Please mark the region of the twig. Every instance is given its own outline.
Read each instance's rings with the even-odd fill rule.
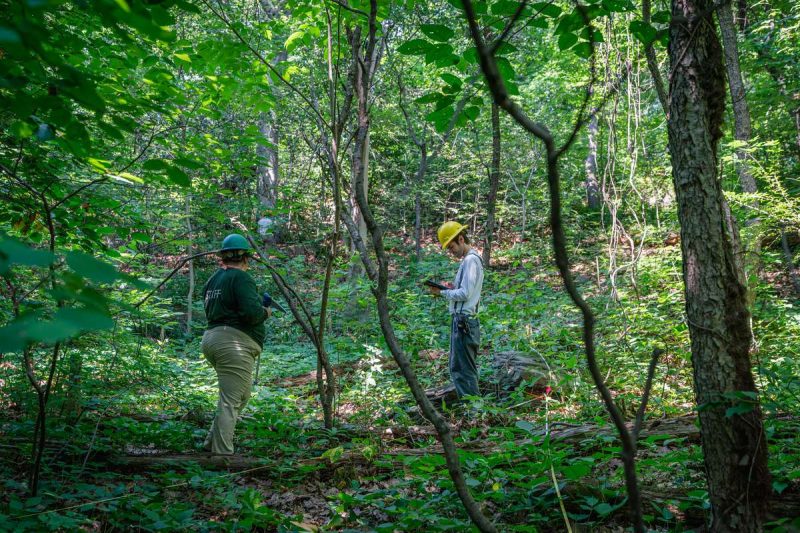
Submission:
[[[184,264],[193,259],[220,252],[217,250],[204,252],[183,258],[167,277],[165,278],[140,301],[133,306],[138,308],[146,301],[180,270]]]

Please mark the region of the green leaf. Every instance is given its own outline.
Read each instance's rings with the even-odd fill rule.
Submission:
[[[632,20],[629,25],[629,29],[636,39],[646,46],[650,45],[656,38],[657,34],[657,30],[651,25],[639,20]]]
[[[561,15],[563,10],[558,6],[550,2],[539,2],[532,5],[535,13],[537,12],[551,18],[556,18]]]
[[[789,485],[789,483],[784,482],[776,480],[774,480],[772,484],[772,488],[777,494],[781,494]]]
[[[168,169],[170,165],[166,161],[162,159],[150,159],[143,164],[142,167],[144,170],[155,171],[162,171]]]
[[[175,57],[180,60],[187,63],[191,63],[191,59],[189,55],[186,53],[175,53],[174,56]]]
[[[576,9],[561,18],[553,33],[556,35],[560,35],[564,33],[569,33],[574,32],[582,28],[586,25],[585,22],[584,15]]]
[[[422,96],[414,100],[415,103],[422,104],[434,103],[441,99],[443,95],[438,92],[433,92]]]
[[[437,132],[442,133],[447,129],[451,118],[454,112],[454,106],[449,105],[426,115],[426,120],[434,123],[434,126]]]
[[[577,56],[585,59],[590,57],[592,52],[592,48],[589,42],[581,42],[572,48],[572,50]]]
[[[177,167],[171,166],[167,170],[167,175],[170,180],[174,183],[183,187],[188,187],[191,185],[191,181],[189,177],[186,172]]]
[[[448,44],[434,44],[425,54],[425,62],[430,63],[442,59],[446,59],[453,55],[453,47]]]
[[[175,164],[179,165],[179,166],[193,170],[197,170],[203,168],[204,164],[198,161],[182,157],[174,160]]]
[[[15,30],[4,26],[0,26],[0,43],[7,44],[21,44],[21,38],[19,33]]]
[[[558,46],[561,51],[566,50],[570,48],[577,43],[578,39],[577,35],[570,33],[564,33],[559,36],[558,41]]]
[[[291,52],[299,46],[305,36],[305,31],[295,31],[288,37],[284,44],[285,48],[288,52]]]
[[[657,23],[668,24],[671,19],[671,12],[667,10],[663,10],[656,13],[652,16],[651,21]]]
[[[508,59],[504,57],[497,57],[496,62],[498,69],[503,79],[507,84],[513,81],[516,77],[516,73],[512,65]]]
[[[461,87],[463,83],[461,79],[453,74],[447,73],[440,74],[440,78],[443,80],[449,85],[459,88]]]
[[[542,18],[533,18],[535,19],[530,19],[529,24],[530,26],[543,29],[547,29],[549,26],[548,21]]]
[[[534,426],[531,422],[524,420],[518,420],[515,424],[516,427],[530,433],[534,431]]]
[[[473,121],[479,116],[480,112],[480,108],[475,106],[468,106],[463,109],[462,113],[468,120]]]
[[[610,505],[606,503],[599,503],[593,510],[601,516],[605,516],[613,512],[615,508]]]
[[[109,283],[119,279],[121,275],[114,266],[99,260],[88,254],[78,251],[66,252],[67,262],[72,270],[83,277],[99,283]]]
[[[18,265],[35,266],[42,267],[49,266],[53,261],[53,256],[49,251],[36,249],[28,246],[14,239],[6,237],[0,239],[0,275],[7,273],[12,265]]]
[[[730,407],[726,410],[725,417],[730,418],[736,415],[739,415],[749,413],[753,411],[755,407],[755,404],[750,403],[748,404],[741,404]]]
[[[439,24],[423,24],[419,26],[423,34],[437,42],[447,42],[455,35],[455,31],[445,25]]]
[[[596,43],[604,42],[604,38],[602,32],[592,27],[586,27],[580,32],[579,37],[587,41],[592,41]]]
[[[32,125],[25,121],[16,121],[11,125],[10,130],[11,134],[18,138],[23,139],[27,138],[32,136],[34,132]]]
[[[586,476],[591,470],[591,465],[584,461],[579,461],[567,466],[561,469],[563,474],[569,479],[574,481],[582,478]]]
[[[512,0],[500,0],[491,5],[491,13],[495,15],[502,16],[513,16],[516,12],[520,5],[520,2]]]
[[[423,55],[433,48],[434,44],[424,39],[412,39],[402,44],[398,49],[398,52],[404,55]]]

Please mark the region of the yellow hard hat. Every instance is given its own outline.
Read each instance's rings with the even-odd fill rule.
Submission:
[[[467,227],[455,221],[445,221],[440,227],[437,232],[438,238],[443,250],[447,248],[448,244],[463,230],[467,228]]]

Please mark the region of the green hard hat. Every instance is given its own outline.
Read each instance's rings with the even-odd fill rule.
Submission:
[[[231,234],[224,238],[222,243],[222,247],[220,251],[243,250],[250,250],[250,245],[246,239],[242,236],[238,234]]]

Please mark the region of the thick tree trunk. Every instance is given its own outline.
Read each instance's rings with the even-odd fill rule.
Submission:
[[[491,252],[494,235],[495,226],[497,193],[499,188],[500,174],[501,136],[500,129],[499,106],[493,102],[491,108],[492,138],[492,163],[490,174],[489,193],[487,199],[487,219],[485,241],[485,246],[483,252],[483,263],[487,268],[491,266]]]
[[[596,114],[593,114],[588,125],[588,139],[589,151],[585,160],[587,207],[591,210],[598,210],[601,205],[601,198],[599,182],[597,176],[597,148],[598,120]]]
[[[696,401],[699,407],[703,448],[715,531],[758,531],[762,529],[770,487],[766,458],[766,445],[756,388],[752,376],[749,350],[752,336],[746,298],[747,290],[734,252],[738,234],[735,225],[729,229],[725,215],[726,206],[717,174],[717,147],[724,110],[725,76],[720,45],[710,20],[711,0],[672,0],[672,18],[687,22],[671,26],[669,50],[673,74],[670,85],[669,144],[680,224],[687,320],[690,332]]]
[[[278,148],[279,136],[277,125],[277,114],[272,110],[267,113],[260,113],[258,125],[260,134],[271,144],[258,144],[257,153],[261,161],[257,168],[257,192],[261,205],[271,210],[275,207],[277,200],[277,192],[280,181]],[[284,50],[274,58],[273,65],[287,59],[287,54]],[[271,85],[271,78],[266,75],[266,83]]]

